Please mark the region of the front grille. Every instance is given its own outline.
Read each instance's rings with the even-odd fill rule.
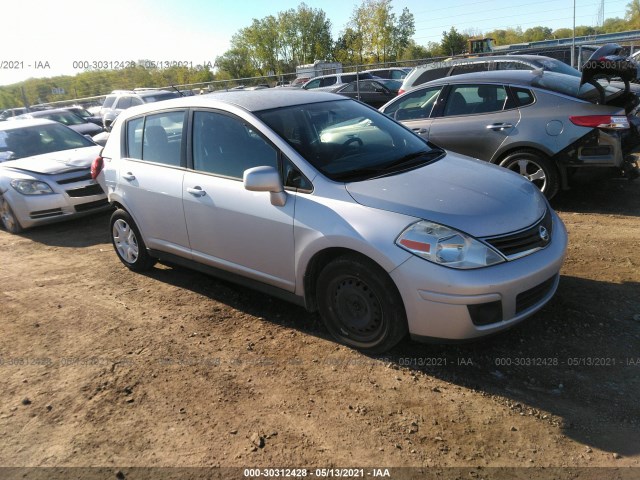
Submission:
[[[107,199],[102,199],[102,200],[76,205],[74,207],[76,212],[82,212],[102,207],[108,205],[109,203]]]
[[[63,213],[61,209],[62,208],[55,208],[53,209],[43,210],[31,212],[30,213],[29,215],[31,219],[37,219],[50,217],[62,215]]]
[[[91,175],[92,174],[88,173],[83,175],[65,179],[57,180],[59,181],[55,182],[61,185],[78,182],[81,181],[91,180]]]
[[[548,208],[545,216],[533,226],[518,232],[496,237],[484,238],[485,241],[496,249],[509,259],[514,259],[531,253],[547,246],[551,242],[553,224],[551,212]],[[543,228],[547,234],[546,240],[543,234]]]
[[[103,194],[104,192],[99,184],[94,184],[67,190],[66,193],[71,197],[81,197],[97,195]]]
[[[542,283],[528,290],[517,295],[516,300],[516,314],[517,314],[533,306],[545,297],[553,287],[557,278],[555,275]]]

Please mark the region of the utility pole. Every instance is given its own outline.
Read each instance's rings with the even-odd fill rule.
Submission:
[[[571,60],[571,66],[575,68],[576,67],[575,60],[575,30],[576,8],[576,2],[577,1],[573,0],[573,30],[572,39]]]

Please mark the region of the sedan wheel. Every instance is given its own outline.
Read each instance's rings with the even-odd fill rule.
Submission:
[[[398,343],[406,334],[408,330],[402,301],[393,282],[382,269],[368,261],[350,256],[344,256],[328,264],[320,273],[317,284],[317,300],[320,313],[329,332],[342,343],[372,353],[381,353],[388,350]]]
[[[122,263],[132,270],[137,271],[145,270],[151,267],[155,264],[155,259],[149,256],[141,236],[135,224],[128,213],[122,209],[118,209],[113,214],[111,218],[112,243],[117,254]]]
[[[9,232],[15,234],[19,233],[23,230],[19,222],[9,204],[3,196],[0,196],[0,220],[4,228]]]
[[[556,167],[547,156],[539,152],[532,150],[519,150],[509,154],[500,162],[500,166],[507,168],[523,176],[539,188],[549,200],[557,194],[559,187],[559,175]]]

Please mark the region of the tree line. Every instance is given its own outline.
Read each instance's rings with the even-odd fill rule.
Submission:
[[[139,65],[119,70],[86,71],[73,76],[60,76],[42,79],[31,79],[12,85],[0,87],[0,108],[8,108],[23,105],[23,92],[29,104],[42,103],[103,95],[115,89],[130,89],[136,87],[163,87],[171,85],[201,84],[236,79],[255,79],[259,83],[258,77],[291,77],[296,66],[322,60],[342,62],[346,67],[404,62],[466,53],[469,37],[493,37],[495,46],[573,36],[573,30],[568,28],[552,30],[547,27],[538,26],[524,30],[519,27],[484,32],[470,31],[459,32],[455,27],[443,32],[441,41],[418,45],[412,37],[415,33],[414,15],[405,7],[400,13],[394,12],[392,0],[363,0],[354,9],[344,29],[334,41],[331,34],[332,24],[322,9],[314,9],[302,2],[297,8],[286,10],[254,21],[233,35],[229,49],[209,65],[192,67],[146,68],[143,62]],[[576,36],[590,35],[640,29],[640,0],[632,0],[627,6],[625,18],[609,18],[599,27],[583,26],[576,27]]]

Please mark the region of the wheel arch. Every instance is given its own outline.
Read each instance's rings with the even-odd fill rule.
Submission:
[[[346,247],[329,247],[315,253],[310,259],[307,264],[303,279],[305,306],[310,311],[316,311],[318,307],[315,293],[317,284],[318,277],[323,267],[339,257],[348,256],[370,264],[377,268],[387,276],[396,289],[400,298],[403,298],[399,293],[398,287],[385,268],[378,262],[362,252]]]
[[[552,160],[555,153],[549,149],[539,144],[533,144],[526,142],[520,142],[516,144],[509,144],[506,148],[498,150],[492,159],[488,160],[492,163],[497,165],[509,155],[517,151],[522,150],[528,150],[537,153],[541,153],[548,157]]]

